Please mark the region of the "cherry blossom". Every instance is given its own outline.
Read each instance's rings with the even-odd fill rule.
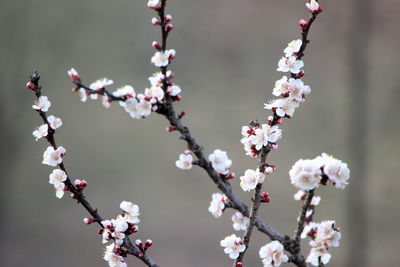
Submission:
[[[192,168],[193,164],[193,157],[190,151],[188,150],[187,150],[182,154],[180,154],[179,158],[180,159],[176,161],[176,166],[181,169],[184,170],[188,170]]]
[[[56,117],[52,115],[51,115],[47,117],[48,123],[49,121],[50,127],[54,130],[55,130],[61,127],[62,125],[62,121],[61,119]]]
[[[43,159],[42,163],[46,165],[48,165],[54,167],[62,162],[62,158],[66,152],[65,148],[61,146],[56,149],[56,150],[51,146],[49,146],[46,150],[43,155]]]
[[[281,99],[277,99],[268,104],[264,104],[264,109],[274,109],[276,113],[279,117],[283,117],[287,116],[289,117],[293,117],[295,110],[299,105],[299,103],[289,98],[285,98]]]
[[[53,185],[56,191],[56,197],[58,198],[62,198],[64,194],[64,191],[65,185],[63,182],[67,179],[67,175],[66,174],[63,170],[57,169],[55,169],[49,176],[49,183]]]
[[[126,101],[125,102],[125,107],[124,105],[125,110],[129,113],[131,117],[135,119],[139,119],[144,118],[150,115],[152,111],[152,105],[147,101],[142,99],[139,103],[136,98],[130,98]]]
[[[108,78],[103,78],[96,81],[91,84],[90,84],[89,88],[93,90],[98,91],[103,89],[108,86],[112,85],[114,83],[113,80],[107,79]],[[98,98],[98,94],[90,94],[90,98],[92,99],[96,99]]]
[[[71,68],[68,72],[69,77],[73,80],[78,79],[79,79],[79,75],[77,71],[73,68]]]
[[[296,74],[300,72],[300,70],[304,65],[303,61],[299,60],[297,60],[295,56],[288,57],[290,58],[283,57],[279,60],[278,65],[277,71],[285,72],[289,72],[289,71],[294,74]]]
[[[294,164],[289,172],[290,177],[292,184],[300,189],[305,190],[310,190],[314,189],[319,186],[321,180],[321,176],[322,172],[318,163],[314,160],[304,160],[300,159]]]
[[[241,188],[245,191],[249,191],[255,189],[258,183],[263,183],[265,178],[265,174],[258,171],[260,170],[256,169],[258,170],[254,170],[248,169],[247,171],[246,169],[244,176],[241,176],[240,179],[241,180],[240,184]]]
[[[308,3],[306,3],[306,5],[307,9],[308,9],[313,13],[317,14],[323,11],[322,10],[322,9],[319,4],[316,0],[312,0]]]
[[[208,210],[215,218],[219,218],[222,214],[225,208],[225,202],[227,199],[227,197],[223,194],[219,193],[216,193],[212,194],[212,199],[209,206]]]
[[[279,139],[281,138],[281,129],[279,129],[277,125],[272,126],[268,124],[262,124],[260,128],[255,129],[254,135],[252,135],[250,140],[251,144],[255,145],[255,149],[260,150],[263,146],[267,146],[269,142],[270,143],[274,143]]]
[[[289,93],[289,87],[288,78],[285,76],[284,75],[281,79],[276,81],[273,90],[273,95],[278,96],[285,96],[285,94]]]
[[[233,222],[233,226],[234,230],[238,231],[243,230],[241,231],[246,231],[247,228],[249,224],[249,218],[245,216],[243,216],[243,214],[239,212],[235,212],[232,216],[231,218]]]
[[[105,261],[107,261],[110,267],[127,267],[127,265],[123,257],[121,256],[116,252],[115,251],[115,244],[111,244],[107,246],[103,257]]]
[[[301,79],[295,79],[291,78],[290,80],[289,78],[289,98],[295,101],[300,102],[304,102],[304,101],[310,93],[311,92],[311,88],[303,83]]]
[[[173,59],[175,56],[175,50],[171,49],[172,50],[167,50],[163,52],[159,51],[155,53],[153,57],[151,58],[151,62],[157,67],[164,67],[168,65],[171,59]]]
[[[138,224],[140,221],[139,217],[140,215],[139,210],[139,206],[127,201],[124,201],[120,203],[120,208],[125,212],[124,217],[127,222],[133,224]]]
[[[264,267],[270,267],[279,266],[283,263],[284,263],[288,262],[289,258],[288,257],[284,252],[284,248],[282,244],[278,241],[277,242],[276,240],[271,242],[260,248],[259,255],[262,260]]]
[[[40,96],[39,98],[35,100],[34,105],[32,105],[32,108],[36,110],[39,110],[43,112],[47,112],[51,105],[51,102],[49,101],[47,96]]]
[[[220,241],[220,244],[223,248],[224,246],[224,252],[229,255],[230,259],[234,259],[238,258],[239,254],[242,252],[246,249],[246,247],[243,243],[242,239],[234,234],[230,235],[232,236],[228,236],[224,239]]]
[[[37,141],[42,138],[47,136],[48,134],[48,125],[46,124],[44,124],[40,126],[32,133],[35,138],[36,142]]]
[[[211,154],[210,154],[208,158],[211,162],[212,166],[216,172],[220,173],[225,175],[229,173],[229,168],[231,167],[232,163],[232,162],[228,157],[226,152],[219,149],[217,149]]]
[[[147,6],[148,4],[148,7],[152,9],[156,9],[160,8],[162,3],[161,0],[149,0]]]
[[[284,49],[285,57],[289,57],[298,52],[299,52],[300,49],[302,44],[302,40],[298,39],[296,40],[294,40],[288,44],[288,46]]]

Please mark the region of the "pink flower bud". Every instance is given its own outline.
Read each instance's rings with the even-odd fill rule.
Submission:
[[[153,40],[152,47],[158,50],[162,49],[161,48],[160,44],[156,41],[154,41]]]
[[[98,230],[98,234],[101,235],[102,235],[104,231],[105,230],[101,228],[99,229]]]
[[[152,240],[149,239],[145,241],[145,248],[148,248],[152,246],[153,244]]]
[[[75,87],[71,89],[73,91],[71,92],[76,92],[80,89],[76,87]]]
[[[160,25],[160,22],[158,18],[154,17],[152,19],[152,24],[155,25]]]
[[[274,150],[278,149],[278,144],[276,143],[271,143],[271,148]]]
[[[34,83],[30,82],[29,81],[26,85],[26,88],[32,90],[36,87],[35,86]]]
[[[174,28],[172,24],[167,24],[166,27],[167,32],[169,32]]]
[[[235,178],[235,173],[229,173],[226,177],[226,179],[230,180],[231,179]]]
[[[93,223],[94,221],[94,219],[93,218],[89,218],[87,217],[83,219],[84,223],[88,225]]]
[[[300,19],[298,23],[299,25],[302,29],[306,29],[308,25],[308,22],[306,20],[302,19]]]
[[[280,117],[277,121],[278,124],[283,124],[283,119],[281,118]]]
[[[139,252],[138,255],[138,257],[143,257],[144,253],[143,255],[143,252]]]
[[[169,14],[168,13],[165,17],[165,22],[168,23],[172,21],[172,16]]]
[[[176,130],[176,128],[172,126],[167,126],[169,127],[166,127],[167,132],[172,132]]]
[[[300,78],[302,78],[305,74],[306,73],[302,70],[296,75]]]
[[[73,193],[71,193],[70,196],[72,199],[78,199],[78,197]]]
[[[268,116],[267,123],[270,124],[273,122],[274,118],[273,116]]]
[[[143,244],[141,240],[139,239],[138,238],[135,242],[136,246],[141,250],[143,250]]]
[[[236,265],[236,267],[242,267],[243,266],[242,262],[237,262]]]
[[[262,200],[260,201],[267,203],[269,203],[271,200],[269,196],[269,193],[267,192],[262,192],[261,194]]]

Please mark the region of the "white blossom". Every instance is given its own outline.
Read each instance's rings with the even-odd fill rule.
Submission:
[[[271,126],[268,124],[263,124],[262,123],[261,128],[257,128],[254,133],[256,135],[252,135],[250,140],[257,150],[260,150],[263,146],[267,146],[269,142],[272,143],[276,142],[277,140],[281,138],[281,129],[279,129],[277,125]]]
[[[319,186],[321,180],[321,176],[322,172],[321,171],[320,166],[317,161],[313,160],[304,160],[300,159],[294,164],[289,172],[291,183],[301,190],[311,190]]]
[[[67,175],[66,174],[63,170],[57,169],[55,169],[49,176],[49,183],[53,185],[54,185],[56,192],[56,197],[61,199],[64,194],[64,191],[65,185],[63,182],[67,179]]]
[[[306,3],[306,7],[313,13],[318,12],[320,12],[320,7],[319,3],[315,0],[311,0],[310,3]]]
[[[155,98],[159,101],[161,101],[164,97],[164,92],[161,87],[152,87],[150,88],[146,88],[144,93],[146,97],[151,98]]]
[[[80,88],[78,92],[80,97],[81,102],[86,102],[88,98],[88,94],[87,90],[83,89],[85,88]]]
[[[150,115],[152,111],[152,105],[147,101],[143,99],[138,102],[136,98],[130,98],[126,101],[125,102],[125,107],[124,105],[125,110],[129,113],[132,118],[136,119],[140,119],[146,117]]]
[[[255,189],[257,185],[263,183],[265,178],[265,174],[260,172],[257,168],[257,170],[248,169],[247,171],[246,169],[244,176],[241,176],[240,179],[241,180],[240,184],[241,188],[245,191],[249,191]]]
[[[149,8],[156,9],[160,8],[162,3],[161,0],[149,0],[147,5],[148,5]]]
[[[154,87],[160,87],[162,85],[165,78],[164,74],[160,73],[162,72],[157,72],[155,73],[154,73],[148,78],[153,88]],[[167,73],[167,77],[169,72],[170,74],[170,72],[169,70]]]
[[[171,58],[175,57],[175,50],[171,49],[172,50],[167,50],[163,52],[159,51],[155,53],[153,57],[151,58],[151,62],[157,67],[164,67],[168,65]]]
[[[299,52],[300,49],[302,45],[302,40],[298,39],[296,40],[294,40],[288,44],[284,51],[286,57],[290,57],[291,56],[295,53]]]
[[[304,65],[303,61],[299,60],[297,60],[295,56],[288,57],[290,58],[283,57],[279,60],[278,65],[277,71],[285,72],[289,72],[289,71],[294,74],[296,74],[300,72],[300,70]]]
[[[47,112],[50,106],[51,106],[51,102],[49,101],[47,96],[40,96],[39,98],[34,101],[34,105],[32,105],[32,108],[36,110],[39,110],[43,112]]]
[[[62,158],[66,152],[65,148],[61,146],[56,149],[56,150],[51,146],[49,146],[46,150],[43,155],[43,159],[42,163],[46,165],[48,165],[54,167],[62,162]]]
[[[114,251],[115,249],[115,244],[111,244],[107,246],[103,257],[108,263],[110,267],[127,267],[127,265],[123,257],[118,254]]]
[[[331,160],[325,162],[323,170],[330,180],[334,183],[335,187],[340,189],[344,189],[348,183],[348,179],[350,178],[350,171],[347,164],[342,162],[342,161],[332,158]]]
[[[249,224],[249,218],[245,216],[241,213],[239,212],[235,212],[232,216],[233,226],[234,230],[239,231],[241,230],[246,231],[247,228]]]
[[[334,228],[335,224],[335,222],[331,220],[327,221],[322,221],[322,222],[318,224],[316,231],[315,238],[310,243],[311,246],[316,247],[320,245],[317,243],[321,243],[326,246],[333,247],[338,247],[339,245],[339,241],[341,237],[341,233],[336,229]]]
[[[167,93],[168,91],[171,96],[176,96],[180,94],[181,92],[181,88],[177,85],[174,84],[174,85],[168,87]]]
[[[131,98],[136,96],[136,95],[135,91],[133,87],[129,85],[122,86],[124,87],[119,88],[112,93],[115,97],[124,97]]]
[[[288,257],[284,252],[284,248],[282,244],[278,241],[277,242],[276,240],[271,242],[260,248],[259,255],[262,260],[264,267],[270,267],[279,266],[283,263],[284,263],[288,262],[289,258]]]
[[[243,243],[242,239],[234,234],[230,235],[232,236],[228,236],[224,239],[220,241],[220,244],[223,248],[224,246],[224,252],[229,255],[230,259],[234,259],[238,258],[239,254],[245,250],[247,248],[246,247]]]
[[[331,256],[331,255],[326,248],[327,247],[321,246],[323,247],[315,247],[310,250],[310,254],[307,256],[306,261],[308,263],[309,263],[314,266],[320,266],[319,262],[319,258],[320,258],[322,263],[325,264],[329,263]]]
[[[293,117],[295,110],[299,105],[299,103],[289,98],[283,98],[281,99],[277,99],[268,104],[264,104],[264,109],[275,109],[276,114],[280,117],[284,117],[286,116]]]
[[[313,207],[315,207],[319,205],[321,198],[320,196],[314,196],[311,201],[310,205]]]
[[[219,218],[222,214],[224,210],[225,206],[225,202],[227,198],[224,194],[219,193],[216,193],[212,194],[212,199],[209,206],[208,210],[215,218]]]
[[[294,199],[298,201],[302,200],[306,200],[305,199],[307,195],[307,194],[304,190],[300,190],[296,192],[294,196]]]
[[[123,201],[120,205],[120,208],[125,212],[124,217],[126,220],[128,222],[132,224],[138,224],[140,221],[139,217],[140,215],[139,210],[139,206],[127,201]]]
[[[281,79],[276,81],[273,90],[273,95],[278,96],[282,96],[289,92],[289,87],[288,78],[285,76],[284,75]]]
[[[103,78],[96,81],[91,84],[90,84],[89,88],[96,91],[104,88],[113,84],[114,83],[113,80],[110,80],[106,78]],[[96,99],[98,98],[98,94],[94,93],[95,94],[90,94],[90,98],[92,99]]]
[[[46,124],[44,124],[40,126],[32,133],[36,140],[37,141],[42,138],[47,136],[48,134],[48,125]]]
[[[232,162],[228,157],[226,152],[219,149],[217,149],[211,154],[210,154],[208,158],[211,162],[212,166],[216,172],[220,173],[225,175],[229,173],[229,168],[231,167],[232,163]]]
[[[289,98],[298,102],[304,102],[304,101],[310,93],[311,92],[311,88],[303,83],[301,79],[295,79],[291,78],[290,80],[289,78]]]
[[[47,119],[49,123],[51,128],[55,130],[61,127],[62,125],[62,121],[61,119],[56,117],[52,115],[50,115]]]
[[[192,168],[193,164],[193,156],[192,156],[190,151],[188,150],[185,151],[185,152],[179,155],[179,160],[176,161],[176,166],[181,169],[184,170],[188,170]]]
[[[301,238],[304,239],[307,237],[310,232],[314,230],[316,231],[317,227],[318,227],[318,223],[312,222],[309,223],[309,224],[305,226],[302,233],[301,234]]]

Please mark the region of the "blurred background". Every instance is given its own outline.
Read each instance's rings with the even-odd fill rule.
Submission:
[[[67,70],[74,66],[87,84],[101,77],[113,78],[116,86],[133,85],[138,93],[149,85],[147,77],[156,70],[149,62],[153,52],[151,41],[160,39],[159,29],[150,25],[151,17],[156,14],[145,6],[147,1],[120,0],[116,1],[100,0],[0,0],[1,25],[0,52],[0,91],[2,102],[0,116],[1,220],[0,265],[9,267],[42,266],[107,266],[102,259],[103,246],[95,225],[87,226],[81,222],[86,213],[67,196],[58,201],[47,178],[52,169],[40,163],[47,144],[42,141],[35,142],[31,131],[42,122],[31,107],[35,96],[23,88],[34,68],[40,71],[44,93],[52,102],[50,113],[62,118],[64,125],[57,133],[56,140],[68,150],[64,161],[71,176],[88,180],[87,197],[105,218],[114,218],[119,212],[119,202],[128,200],[139,204],[141,212],[140,232],[131,238],[153,239],[154,245],[148,253],[163,266],[230,266],[231,262],[218,244],[220,240],[233,233],[230,210],[217,221],[207,211],[211,196],[217,189],[203,170],[180,171],[174,165],[179,154],[186,148],[176,133],[166,133],[166,119],[155,114],[144,120],[135,121],[116,104],[108,111],[98,102],[81,103],[78,95],[72,93]],[[296,111],[295,118],[284,123],[280,149],[270,154],[269,162],[278,166],[263,187],[271,194],[272,202],[262,208],[260,216],[282,233],[293,234],[300,205],[292,199],[296,189],[290,185],[288,170],[300,158],[313,158],[324,151],[349,163],[352,174],[349,187],[342,191],[331,186],[320,188],[317,192],[322,198],[315,220],[335,219],[342,232],[341,246],[331,250],[333,257],[329,266],[398,266],[399,228],[399,117],[400,83],[398,79],[399,45],[398,15],[400,4],[397,0],[354,0],[350,1],[321,1],[325,10],[317,20],[309,35],[311,42],[305,53],[305,83],[312,87],[310,98]],[[247,168],[255,168],[256,161],[245,156],[240,141],[240,128],[252,119],[264,120],[268,114],[262,104],[272,97],[271,91],[275,82],[283,74],[274,71],[287,43],[301,36],[296,21],[309,15],[302,0],[263,0],[170,0],[167,10],[174,18],[168,46],[177,50],[177,57],[170,68],[176,73],[176,82],[183,90],[183,101],[176,104],[176,111],[187,111],[184,121],[208,154],[217,148],[227,151],[233,162],[232,170],[238,175],[233,183],[238,195],[249,204],[250,194],[240,191],[238,179]],[[255,232],[251,246],[246,256],[246,266],[262,266],[258,254],[259,247],[269,242],[266,236]],[[141,262],[129,256],[129,266],[143,266]]]

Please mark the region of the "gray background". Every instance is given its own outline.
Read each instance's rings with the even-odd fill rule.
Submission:
[[[85,193],[106,219],[116,217],[121,200],[129,200],[141,205],[140,232],[133,237],[154,239],[150,254],[163,266],[230,266],[231,262],[219,245],[219,241],[233,232],[230,218],[232,210],[216,221],[208,212],[207,208],[215,187],[202,170],[181,171],[174,167],[174,162],[185,147],[176,134],[165,132],[166,120],[155,114],[144,120],[135,121],[116,104],[108,111],[98,102],[81,103],[78,96],[70,92],[72,85],[65,72],[75,66],[87,83],[104,76],[112,78],[117,86],[132,84],[138,93],[148,86],[147,77],[156,69],[149,63],[152,55],[151,41],[160,39],[158,29],[150,24],[153,12],[146,8],[146,1],[67,0],[0,0],[0,46],[1,122],[1,219],[0,266],[107,266],[102,259],[103,246],[94,226],[86,226],[81,222],[86,213],[67,197],[57,201],[47,179],[51,169],[41,164],[41,158],[47,144],[34,141],[31,132],[41,121],[32,109],[33,95],[24,88],[29,73],[36,69],[40,71],[45,94],[52,100],[51,114],[62,117],[64,124],[55,139],[68,150],[65,163],[72,177],[85,179],[90,183]],[[291,198],[296,189],[289,184],[288,171],[298,158],[313,158],[323,152],[330,153],[349,163],[352,170],[352,190],[341,191],[331,186],[322,188],[316,194],[323,196],[315,219],[335,219],[342,231],[341,247],[332,249],[333,258],[329,266],[397,266],[398,262],[399,219],[398,198],[400,184],[398,175],[399,97],[398,65],[399,59],[398,0],[365,1],[357,7],[357,1],[323,1],[324,13],[318,18],[310,33],[311,42],[304,57],[306,74],[304,81],[313,88],[310,97],[297,111],[294,119],[285,121],[279,150],[270,154],[269,161],[279,168],[267,180],[263,188],[270,192],[272,203],[261,209],[261,216],[282,233],[292,233],[300,205]],[[299,37],[298,20],[308,15],[303,1],[291,0],[218,0],[170,0],[167,11],[173,15],[175,28],[169,40],[169,47],[177,50],[177,57],[171,67],[176,74],[175,82],[182,87],[184,100],[176,105],[177,111],[187,111],[186,122],[208,154],[217,148],[228,151],[238,178],[248,168],[255,168],[257,162],[245,156],[240,141],[240,128],[250,120],[267,118],[262,104],[271,97],[273,83],[283,75],[274,69],[288,42]],[[269,240],[256,232],[246,259],[246,266],[261,266],[257,250]],[[237,193],[246,201],[250,201],[250,194],[241,191],[237,178],[233,183]],[[129,257],[129,266],[143,266],[135,258]],[[365,151],[355,151],[354,146],[363,140]],[[362,52],[363,61],[352,53],[352,49]],[[359,211],[361,207],[366,208],[366,220]],[[348,259],[355,259],[358,263],[350,265]],[[369,4],[372,14],[364,13]]]

